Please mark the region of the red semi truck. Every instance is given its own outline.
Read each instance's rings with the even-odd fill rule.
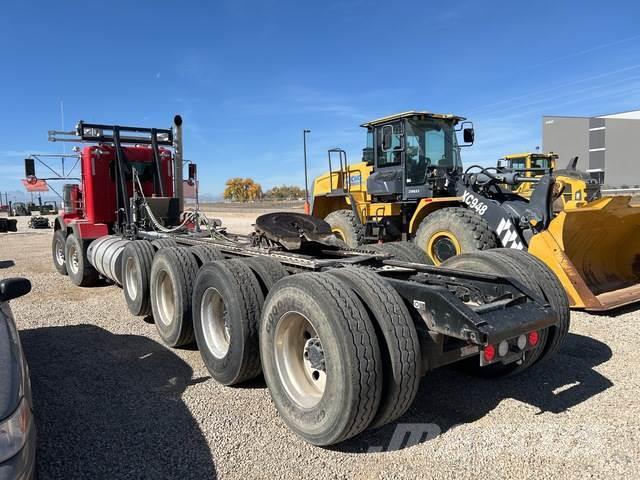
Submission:
[[[182,209],[182,119],[176,116],[172,129],[159,129],[80,123],[74,132],[53,132],[52,139],[88,144],[81,150],[81,182],[64,186],[64,208],[55,221],[51,252],[56,269],[82,287],[106,280],[122,287],[128,309],[135,315],[152,316],[161,339],[172,348],[195,342],[212,377],[224,386],[241,383],[263,373],[275,405],[286,424],[306,441],[318,445],[329,445],[400,418],[414,401],[422,374],[441,366],[457,363],[476,376],[497,377],[519,373],[557,353],[569,329],[569,304],[562,286],[546,266],[525,252],[500,249],[455,257],[440,268],[429,264],[423,252],[410,243],[396,242],[376,246],[373,250],[350,249],[333,235],[328,224],[307,215],[286,212],[263,215],[256,220],[255,231],[248,236],[231,233],[196,209]]]

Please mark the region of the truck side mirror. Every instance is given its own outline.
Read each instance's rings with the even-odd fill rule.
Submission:
[[[194,183],[197,177],[197,165],[194,163],[189,163],[188,168],[188,179],[190,184]]]
[[[0,281],[0,302],[9,301],[29,293],[31,289],[31,285],[30,281],[24,278],[17,277],[13,278],[8,278]]]
[[[464,142],[468,144],[474,144],[475,134],[474,130],[471,126],[471,128],[464,128],[463,131],[463,138]]]
[[[24,158],[25,174],[25,178],[34,177],[35,177],[35,163],[33,158],[26,158],[25,160]]]

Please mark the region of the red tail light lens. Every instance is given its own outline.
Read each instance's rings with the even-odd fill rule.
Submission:
[[[528,341],[531,346],[534,346],[538,344],[539,339],[539,335],[537,331],[533,331],[528,334]]]
[[[483,351],[483,355],[485,362],[492,362],[495,358],[496,354],[496,350],[494,346],[493,345],[489,345],[485,347]]]

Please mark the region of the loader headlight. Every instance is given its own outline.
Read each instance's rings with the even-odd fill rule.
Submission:
[[[526,335],[522,334],[524,335],[520,335],[517,340],[517,347],[520,349],[518,350],[523,350],[526,348],[527,344],[527,339]]]
[[[0,423],[0,463],[12,457],[18,453],[26,443],[30,422],[32,421],[30,408],[24,397],[18,407],[11,416]]]

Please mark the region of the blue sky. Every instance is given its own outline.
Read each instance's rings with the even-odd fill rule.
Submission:
[[[403,110],[418,109],[467,115],[476,125],[476,145],[463,151],[463,162],[492,164],[505,153],[532,149],[541,142],[541,115],[593,115],[640,108],[640,3],[632,1],[400,1],[391,2],[355,0],[314,2],[261,0],[187,1],[34,2],[13,0],[4,4],[0,20],[2,71],[0,75],[0,191],[21,191],[22,159],[27,152],[60,152],[63,146],[46,142],[46,130],[61,127],[60,101],[64,102],[65,128],[70,129],[78,120],[168,127],[175,112],[183,115],[185,126],[185,155],[198,163],[202,191],[217,195],[229,176],[251,176],[265,188],[281,183],[303,184],[302,129],[309,128],[309,173],[315,175],[327,169],[326,148],[340,146],[348,150],[350,161],[358,160],[364,140],[362,121]]]

